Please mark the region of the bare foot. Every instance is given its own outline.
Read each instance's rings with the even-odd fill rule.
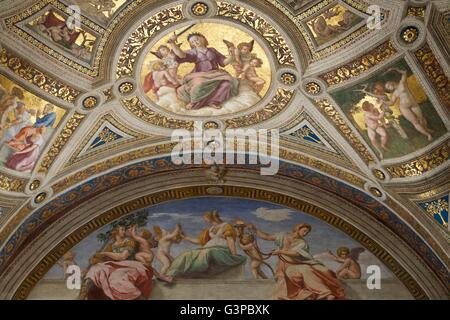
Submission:
[[[174,277],[170,276],[162,275],[158,275],[160,276],[156,276],[157,279],[164,282],[171,283],[174,281]]]
[[[217,109],[221,109],[221,106],[215,105],[216,104],[213,104],[209,105],[209,107]]]
[[[193,108],[194,104],[192,103],[190,103],[185,106],[185,107],[187,110],[191,110]]]

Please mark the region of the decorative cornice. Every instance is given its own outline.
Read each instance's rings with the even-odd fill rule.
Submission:
[[[148,107],[137,97],[133,97],[129,99],[123,99],[122,103],[130,113],[142,120],[156,126],[173,129],[183,128],[189,130],[193,130],[194,126],[194,121],[181,120],[165,116],[158,113],[152,110]]]
[[[171,152],[176,143],[167,143],[159,145],[147,147],[131,151],[127,153],[119,155],[104,161],[94,164],[59,181],[52,186],[54,194],[60,193],[74,185],[88,179],[93,175],[97,175],[113,168],[118,167],[124,164],[138,160],[159,155],[167,154]],[[310,167],[325,173],[359,188],[363,188],[365,180],[349,172],[340,169],[323,161],[280,148],[280,158]]]
[[[171,152],[176,144],[177,143],[168,143],[166,144],[147,147],[134,150],[124,154],[118,155],[109,159],[92,165],[59,181],[52,186],[53,191],[55,194],[65,190],[76,184],[88,179],[92,176],[101,173],[118,166],[141,159],[158,155],[159,154],[166,154]]]

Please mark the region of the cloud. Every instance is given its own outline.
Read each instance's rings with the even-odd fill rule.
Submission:
[[[171,213],[166,213],[162,212],[164,213],[151,213],[149,214],[149,218],[164,218],[166,217],[170,219],[181,220],[186,220],[196,218],[198,218],[190,214]]]
[[[291,219],[290,215],[292,211],[289,209],[269,209],[262,207],[261,207],[252,212],[252,213],[258,217],[264,220],[269,221],[282,221]]]

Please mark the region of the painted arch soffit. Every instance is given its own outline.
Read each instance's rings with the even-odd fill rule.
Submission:
[[[104,176],[96,178],[85,184],[81,185],[53,200],[48,201],[44,199],[42,208],[36,212],[40,217],[34,216],[27,220],[19,229],[20,236],[12,236],[6,245],[1,257],[5,263],[10,260],[15,250],[22,250],[24,241],[32,234],[35,228],[40,228],[48,221],[55,221],[56,217],[61,218],[62,210],[65,202],[70,201],[74,204],[88,199],[90,193],[97,193],[103,190],[114,190],[116,185],[123,183],[125,179],[131,179],[138,183],[137,176],[148,170],[154,172],[149,177],[163,181],[165,186],[161,190],[166,188],[173,191],[172,196],[177,194],[170,185],[170,179],[166,178],[164,173],[159,179],[156,171],[167,171],[167,166],[171,166],[169,157],[140,163],[122,170],[113,172]],[[381,203],[358,190],[336,181],[332,183],[327,177],[316,173],[308,169],[290,165],[286,163],[281,165],[283,172],[296,171],[296,176],[302,176],[304,181],[310,181],[315,187],[326,188],[340,198],[340,204],[350,202],[359,207],[369,211],[373,214],[373,218],[383,222],[387,227],[395,229],[394,233],[409,244],[413,250],[418,246],[424,249],[420,254],[426,265],[430,266],[439,277],[445,277],[448,273],[445,266],[433,257],[432,253],[425,253],[426,245],[409,243],[416,241],[424,241],[419,237],[415,236],[410,230],[391,210],[384,207]],[[224,186],[216,183],[209,184],[200,188],[212,195],[231,196],[226,190],[232,190],[233,186]],[[192,176],[186,166],[182,170],[188,178],[190,184],[204,181],[205,170],[198,170]],[[247,174],[231,172],[223,178],[231,182],[236,178],[240,179]],[[189,187],[179,195],[191,197],[195,196],[197,188]],[[126,207],[133,211],[143,204],[139,201],[132,205]],[[262,192],[268,196],[267,201],[277,201],[277,196]],[[234,195],[247,197],[247,192],[236,190]],[[280,177],[280,186],[285,183],[286,178]],[[166,201],[158,196],[152,199],[158,201]],[[248,196],[253,197],[257,195],[250,190]],[[337,188],[333,191],[329,187],[333,185]],[[248,171],[249,167],[243,167],[243,171]],[[257,184],[263,186],[264,181]],[[354,212],[349,208],[347,212]],[[4,266],[14,265],[8,263]],[[122,173],[126,175],[121,177]],[[286,204],[291,202],[287,200]],[[340,197],[344,196],[345,200]],[[255,172],[256,176],[260,176]]]

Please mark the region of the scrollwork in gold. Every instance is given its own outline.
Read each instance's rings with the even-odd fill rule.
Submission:
[[[358,138],[354,133],[351,128],[347,125],[343,118],[331,103],[326,99],[313,101],[314,103],[319,110],[335,124],[335,125],[344,136],[346,139],[355,149],[361,156],[366,163],[374,161],[373,157],[365,146]]]
[[[352,78],[356,77],[365,72],[376,66],[382,62],[385,61],[397,53],[397,51],[394,47],[391,41],[386,42],[360,57],[348,63],[326,73],[319,76],[322,79],[330,86],[339,84],[344,82]]]
[[[448,160],[449,156],[449,147],[447,142],[442,145],[420,157],[410,161],[390,166],[386,166],[385,168],[391,175],[394,178],[414,177],[422,175],[427,172],[436,168],[444,163]]]
[[[40,88],[42,90],[56,97],[69,102],[74,102],[80,93],[78,90],[74,89],[63,83],[45,74],[21,58],[15,56],[4,48],[0,49],[0,65],[6,67],[25,80]]]
[[[72,117],[68,121],[63,129],[43,159],[41,163],[38,171],[41,173],[45,173],[47,172],[62,149],[74,132],[79,125],[86,116],[78,113],[74,113]]]
[[[107,88],[102,91],[104,96],[105,96],[105,102],[108,102],[112,100],[113,98],[112,88]]]
[[[182,128],[190,130],[193,130],[194,123],[191,121],[180,120],[168,117],[151,110],[149,107],[145,106],[141,100],[137,97],[133,97],[131,98],[122,100],[122,104],[133,114],[137,117],[153,125],[173,129]]]
[[[131,35],[122,49],[118,61],[116,74],[117,78],[124,76],[129,76],[133,74],[134,65],[135,61],[143,47],[154,35],[158,31],[184,19],[181,5],[177,5],[177,6],[163,10],[159,12],[143,22]]]
[[[122,144],[130,142],[128,138],[115,143],[110,146],[103,146],[98,151],[92,148],[92,145],[88,148],[84,154],[81,154],[82,150],[86,147],[100,128],[102,126],[108,123],[109,124],[125,133],[129,136],[136,138],[131,141],[141,140],[145,138],[146,136],[130,129],[129,126],[123,124],[112,115],[113,114],[108,113],[100,118],[96,125],[92,127],[90,132],[81,142],[75,150],[72,155],[68,162],[65,164],[64,168],[70,167],[70,166],[91,156],[95,156],[101,152],[107,151],[111,148],[116,147]],[[108,140],[108,138],[104,137],[103,141]],[[113,137],[107,134],[111,139]]]
[[[302,164],[320,171],[337,178],[345,181],[349,183],[354,186],[361,188],[364,186],[365,180],[349,172],[342,170],[334,165],[331,165],[323,161],[308,157],[302,154],[289,151],[285,149],[280,149],[280,158],[297,163]]]
[[[282,65],[295,66],[294,58],[291,50],[285,40],[275,28],[268,22],[258,14],[237,4],[225,2],[218,2],[218,16],[236,20],[250,27],[259,34],[267,41],[274,52],[278,62]]]
[[[447,108],[450,106],[450,84],[449,80],[444,71],[443,68],[436,58],[427,42],[424,46],[415,52],[415,55],[419,62],[425,73],[432,83],[439,96],[439,97]]]
[[[12,192],[23,192],[25,189],[25,180],[20,179],[12,177],[9,176],[3,173],[0,173],[0,190]]]
[[[411,16],[421,18],[419,19],[424,19],[425,17],[425,13],[426,7],[416,7],[412,6],[408,8],[407,12],[407,16]]]
[[[266,121],[273,117],[284,109],[289,103],[294,95],[294,91],[286,89],[278,89],[276,94],[266,107],[262,109],[251,114],[246,115],[239,117],[226,120],[226,128],[235,128],[244,127],[252,125]]]

